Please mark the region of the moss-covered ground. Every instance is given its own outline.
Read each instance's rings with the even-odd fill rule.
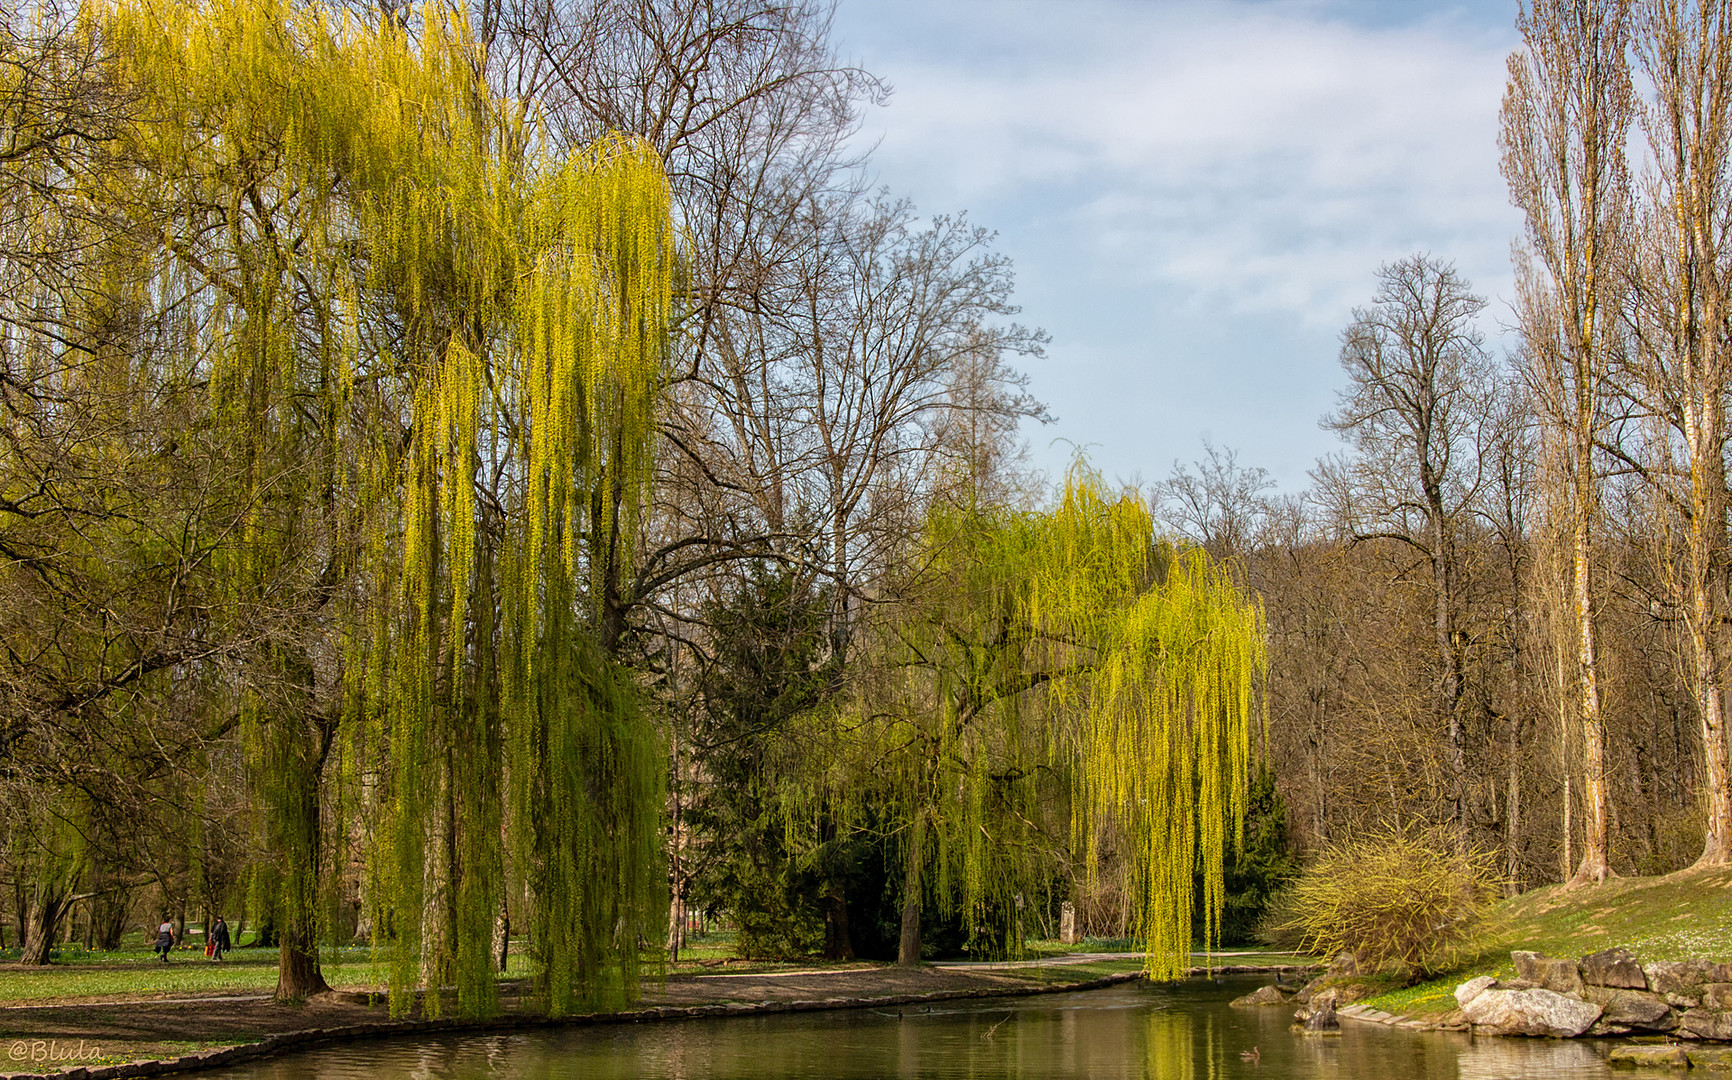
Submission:
[[[1470,947],[1459,962],[1419,984],[1398,987],[1390,978],[1391,989],[1369,1000],[1373,1007],[1397,1014],[1419,1017],[1440,1015],[1456,1009],[1452,990],[1468,978],[1484,974],[1506,979],[1515,977],[1509,953],[1514,950],[1529,950],[1572,959],[1615,946],[1627,949],[1641,962],[1698,958],[1720,961],[1732,960],[1732,868],[1689,869],[1661,877],[1618,878],[1596,885],[1567,889],[1560,885],[1539,888],[1494,906],[1483,919]]]

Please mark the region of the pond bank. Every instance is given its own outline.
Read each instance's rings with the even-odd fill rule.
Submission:
[[[48,1076],[63,1080],[110,1080],[232,1065],[314,1045],[422,1033],[503,1031],[547,1027],[634,1023],[691,1018],[843,1009],[919,1007],[927,1003],[968,998],[1004,997],[1092,989],[1141,978],[1139,957],[1018,965],[883,967],[729,975],[676,975],[649,989],[641,1006],[622,1012],[585,1014],[556,1020],[522,1011],[513,986],[505,988],[506,1015],[485,1021],[389,1019],[385,1006],[360,993],[337,992],[297,1005],[281,1005],[261,996],[209,995],[0,1008],[0,1071],[0,1080],[24,1080]],[[1269,972],[1294,969],[1295,964],[1216,964],[1214,971]]]

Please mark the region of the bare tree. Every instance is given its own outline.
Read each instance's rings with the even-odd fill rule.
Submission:
[[[1646,459],[1637,460],[1614,443],[1609,448],[1656,490],[1655,517],[1681,522],[1681,559],[1662,551],[1669,602],[1682,613],[1690,685],[1700,718],[1705,762],[1706,828],[1701,863],[1732,862],[1732,797],[1725,712],[1728,512],[1732,507],[1726,463],[1732,432],[1725,409],[1732,389],[1732,265],[1732,198],[1732,12],[1723,5],[1671,0],[1646,0],[1640,7],[1635,51],[1654,98],[1640,112],[1652,159],[1640,245],[1631,262],[1636,343],[1630,393],[1642,413],[1656,421]]]
[[[1524,284],[1521,316],[1536,399],[1547,431],[1564,445],[1556,458],[1562,473],[1548,489],[1567,519],[1571,550],[1571,614],[1578,707],[1583,733],[1584,794],[1589,813],[1582,859],[1574,883],[1602,882],[1610,873],[1605,727],[1601,706],[1600,665],[1594,631],[1593,534],[1601,503],[1595,454],[1604,417],[1605,371],[1617,343],[1618,277],[1628,215],[1628,180],[1624,146],[1634,113],[1627,57],[1632,24],[1627,0],[1536,0],[1517,17],[1524,48],[1511,55],[1502,116],[1503,169],[1514,203],[1525,213],[1529,245],[1541,273]]]
[[[1430,594],[1435,715],[1444,730],[1449,772],[1448,820],[1459,829],[1466,828],[1466,696],[1467,638],[1462,625],[1460,593],[1463,587],[1462,533],[1475,511],[1483,483],[1478,450],[1490,435],[1491,365],[1475,322],[1486,305],[1450,265],[1425,256],[1413,256],[1381,268],[1379,290],[1371,307],[1358,310],[1344,334],[1340,359],[1350,381],[1338,409],[1324,421],[1351,441],[1355,456],[1322,466],[1317,479],[1356,542],[1385,538],[1408,546],[1425,561]]]
[[[1213,558],[1227,558],[1245,555],[1257,540],[1273,510],[1273,501],[1268,493],[1276,486],[1264,468],[1239,466],[1235,449],[1218,447],[1204,439],[1204,457],[1194,462],[1194,471],[1176,462],[1167,480],[1156,484],[1150,495],[1157,520],[1187,540],[1201,545]]]

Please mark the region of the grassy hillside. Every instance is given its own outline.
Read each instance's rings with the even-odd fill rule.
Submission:
[[[1732,868],[1690,869],[1662,877],[1615,879],[1601,885],[1572,889],[1548,885],[1493,907],[1476,936],[1474,956],[1452,971],[1418,986],[1396,989],[1371,1000],[1378,1009],[1415,1016],[1447,1012],[1455,1008],[1452,989],[1468,978],[1484,973],[1510,979],[1515,974],[1508,955],[1513,950],[1532,950],[1550,955],[1574,958],[1614,946],[1629,949],[1640,962],[1697,958],[1732,961]]]

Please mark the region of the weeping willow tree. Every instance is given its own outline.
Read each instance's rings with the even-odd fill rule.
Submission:
[[[208,378],[214,424],[232,444],[229,496],[246,508],[241,527],[216,544],[236,619],[252,622],[239,697],[266,834],[278,862],[283,997],[317,991],[321,896],[345,858],[330,842],[364,835],[376,942],[390,957],[393,1010],[407,1009],[413,987],[456,984],[462,1014],[497,1008],[489,944],[507,889],[508,852],[531,896],[529,928],[551,1011],[635,992],[639,934],[660,923],[660,759],[632,684],[594,644],[601,580],[638,523],[663,372],[674,253],[668,192],[657,157],[640,142],[611,136],[577,154],[555,154],[540,133],[532,103],[496,99],[480,77],[483,57],[462,19],[432,4],[419,13],[414,36],[390,19],[371,26],[319,4],[118,0],[90,10],[86,32],[110,43],[118,71],[140,100],[130,151],[142,165],[101,193],[161,229],[159,291],[184,325],[181,344]]]
[[[894,794],[904,869],[902,962],[919,960],[921,899],[932,894],[973,928],[998,924],[1000,936],[1014,942],[1022,930],[1019,912],[1043,892],[1058,860],[1075,854],[1089,873],[1099,864],[1096,839],[1108,825],[1130,845],[1121,855],[1133,890],[1132,931],[1147,948],[1150,975],[1175,978],[1188,968],[1196,870],[1202,870],[1205,941],[1214,942],[1223,899],[1222,864],[1245,819],[1250,739],[1264,664],[1262,608],[1200,551],[1177,553],[1156,541],[1152,520],[1139,499],[1108,494],[1096,474],[1074,468],[1057,507],[1040,513],[976,507],[936,509],[923,538],[923,583],[881,651],[889,677],[870,690],[863,704],[878,721],[869,758]],[[1050,822],[1055,805],[1069,811],[1068,841]]]

